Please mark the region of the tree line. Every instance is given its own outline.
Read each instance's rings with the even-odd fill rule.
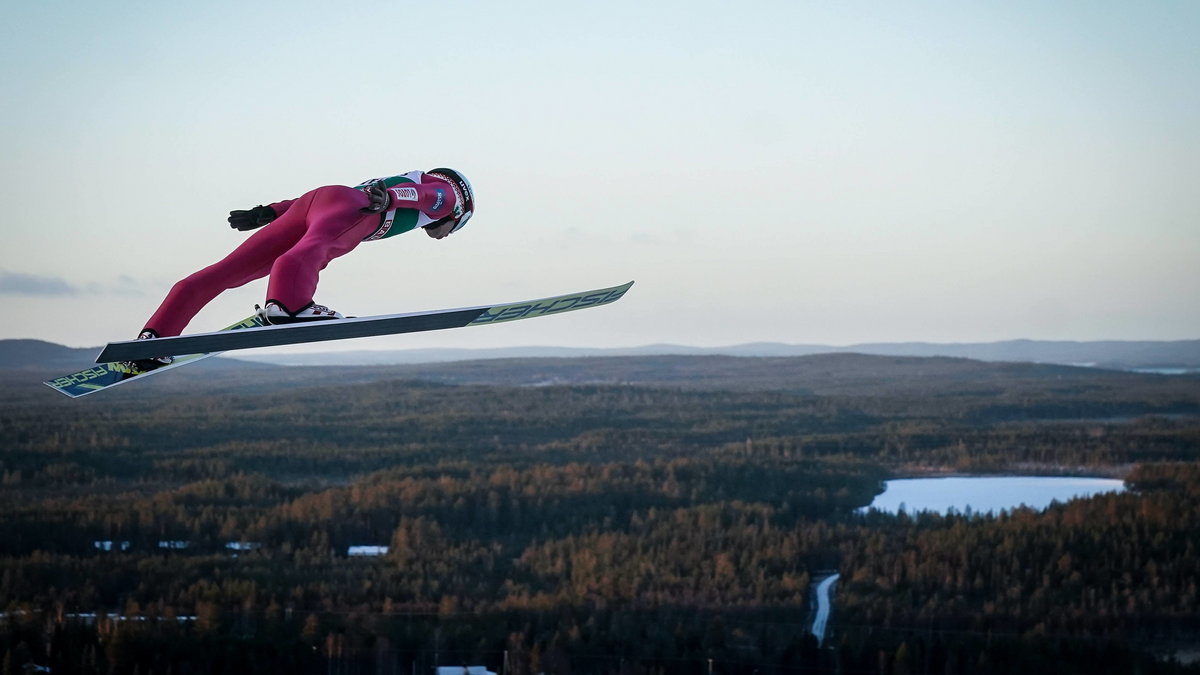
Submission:
[[[1160,657],[1200,628],[1196,606],[1200,424],[1180,410],[1200,399],[1184,390],[1115,394],[1070,383],[1067,408],[1096,395],[1095,411],[1133,416],[1084,420],[1058,417],[1054,381],[1030,384],[1029,396],[1050,418],[995,413],[996,397],[957,390],[948,404],[936,386],[918,396],[860,396],[604,386],[542,387],[461,387],[395,382],[164,400],[149,407],[137,394],[98,406],[33,405],[24,399],[0,405],[0,599],[0,652],[13,670],[32,662],[66,673],[332,672],[404,672],[452,663],[482,663],[514,673],[693,673],[711,666],[714,673],[874,672],[895,673],[1093,672],[1106,663],[1145,673],[1190,671]],[[899,516],[859,512],[897,470],[1113,469],[1137,462],[1127,477],[1132,492],[995,516]],[[827,569],[841,572],[827,650],[809,636],[814,582]],[[387,545],[384,557],[350,558],[349,545]],[[128,548],[97,549],[95,541],[129,542]]]

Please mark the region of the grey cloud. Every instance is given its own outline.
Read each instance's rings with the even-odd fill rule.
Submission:
[[[0,269],[0,295],[15,295],[45,297],[103,296],[110,295],[129,297],[143,295],[143,290],[136,280],[124,275],[110,282],[90,283],[84,286],[78,286],[58,277],[12,272]]]
[[[60,278],[54,277],[10,272],[0,270],[0,294],[5,294],[35,296],[74,296],[82,293],[79,289]]]

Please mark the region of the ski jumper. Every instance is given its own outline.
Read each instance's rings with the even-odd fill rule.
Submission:
[[[249,237],[223,259],[188,276],[175,284],[145,327],[162,337],[179,335],[195,315],[220,293],[269,275],[267,300],[276,302],[288,311],[296,312],[312,304],[320,272],[334,259],[351,251],[362,242],[385,238],[426,226],[454,212],[458,196],[446,181],[419,171],[412,172],[383,179],[389,189],[392,208],[384,213],[364,213],[370,201],[363,189],[370,181],[351,187],[334,185],[317,188],[296,199],[270,204],[277,217]]]

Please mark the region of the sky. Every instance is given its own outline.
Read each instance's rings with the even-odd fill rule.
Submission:
[[[0,221],[7,243],[0,251],[0,338],[34,338],[81,348],[134,337],[176,280],[223,257],[245,237],[224,222],[229,211],[297,196],[316,187],[441,166],[457,168],[474,183],[478,208],[469,226],[440,242],[414,233],[362,245],[324,270],[316,300],[350,315],[390,314],[520,301],[637,281],[624,300],[604,308],[481,328],[323,344],[324,350],[545,345],[617,347],[664,343],[717,346],[763,341],[838,345],[889,341],[982,342],[1021,338],[1067,340],[1200,339],[1200,40],[1200,2],[928,2],[468,2],[343,4],[323,2],[88,3],[51,1],[0,4]],[[194,319],[186,332],[209,331],[247,316],[266,291],[264,279],[223,294]]]

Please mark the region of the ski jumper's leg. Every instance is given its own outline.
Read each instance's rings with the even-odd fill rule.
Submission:
[[[315,190],[312,200],[306,206],[306,229],[300,240],[278,257],[272,264],[266,299],[277,302],[289,312],[297,312],[312,303],[320,272],[334,259],[351,251],[378,227],[381,215],[361,213],[370,201],[364,192],[343,186],[327,186]],[[298,208],[296,204],[284,215],[289,215]]]
[[[223,259],[177,282],[145,326],[162,337],[179,335],[195,315],[220,293],[268,275],[272,277],[267,297],[276,300],[292,311],[297,311],[311,302],[319,273],[332,259],[350,251],[378,226],[380,215],[360,213],[369,201],[363,192],[345,186],[327,186],[309,192],[299,198],[278,218],[253,234]]]
[[[278,218],[253,234],[221,261],[200,270],[176,283],[145,326],[163,337],[179,335],[195,315],[209,302],[224,290],[235,288],[267,275],[275,259],[297,243],[306,231],[305,213],[316,191],[312,191],[295,200],[294,204]]]

